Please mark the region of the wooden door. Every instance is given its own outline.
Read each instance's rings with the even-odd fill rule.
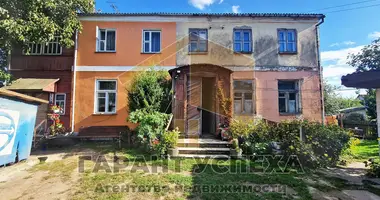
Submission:
[[[187,76],[187,101],[188,99],[187,108],[187,133],[190,135],[200,135],[201,133],[201,110],[199,109],[202,105],[202,79],[203,78],[194,76],[196,77],[189,76],[188,78]]]

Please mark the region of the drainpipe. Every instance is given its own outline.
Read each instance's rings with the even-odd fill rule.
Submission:
[[[77,56],[78,38],[78,31],[76,31],[75,36],[75,44],[74,59],[73,70],[73,74],[72,97],[72,105],[71,128],[71,132],[74,132],[75,129],[74,128],[75,107],[76,89],[76,68]]]
[[[321,65],[320,50],[320,46],[319,31],[319,27],[324,21],[325,16],[324,15],[316,25],[316,34],[317,52],[318,56],[317,57],[317,61],[319,76],[319,80],[321,99],[320,98],[321,104],[321,108],[322,112],[321,115],[322,123],[324,126],[325,122],[325,116],[324,99],[324,95],[323,74],[323,69]]]

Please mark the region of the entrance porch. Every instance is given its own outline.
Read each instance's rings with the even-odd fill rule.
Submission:
[[[205,138],[213,138],[217,137],[218,131],[217,131],[219,122],[225,118],[221,111],[219,100],[217,96],[218,90],[222,92],[226,98],[230,98],[231,94],[231,75],[232,71],[223,67],[210,64],[194,64],[192,65],[181,66],[171,70],[170,71],[173,81],[173,91],[174,91],[172,108],[174,120],[174,127],[178,127],[185,137],[196,138],[200,137]]]

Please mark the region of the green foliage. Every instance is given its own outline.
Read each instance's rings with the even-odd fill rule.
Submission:
[[[254,125],[254,121],[250,120],[247,121],[242,119],[233,119],[230,123],[230,127],[229,129],[232,134],[232,137],[235,138],[243,137],[244,138],[249,136],[253,131]]]
[[[133,78],[131,86],[127,90],[128,94],[128,98],[129,110],[131,112],[141,109],[154,112],[156,111],[169,113],[171,112],[169,104],[171,100],[171,81],[168,76],[168,73],[164,71],[158,71],[151,69],[152,70],[144,71],[138,74]],[[165,109],[169,108],[168,110]]]
[[[163,135],[162,134],[160,141],[164,144],[167,149],[171,148],[175,148],[177,145],[178,138],[180,133],[178,128],[175,129],[171,131],[165,131]]]
[[[344,109],[346,108],[362,106],[361,101],[353,98],[347,98],[340,96],[336,91],[340,88],[338,87],[327,83],[327,81],[324,81],[324,97],[325,111],[326,115],[334,115],[338,114],[340,109]]]
[[[367,174],[365,174],[369,177],[380,178],[380,164],[373,159],[369,159],[369,160],[364,162],[366,167],[370,166],[369,167],[368,171],[367,169]]]
[[[380,38],[375,40],[371,43],[371,44],[364,47],[359,53],[355,54],[350,54],[348,58],[349,58],[349,60],[348,64],[352,66],[353,67],[355,67],[357,72],[360,72],[372,70],[376,70],[380,69]]]
[[[61,0],[57,1],[53,0],[0,0],[0,47],[9,47],[13,44],[19,44],[26,46],[29,42],[34,43],[45,43],[51,40],[56,36],[60,36],[60,43],[65,46],[70,47],[74,45],[73,36],[76,30],[81,30],[81,24],[77,17],[78,13],[94,12],[94,0]]]
[[[367,120],[366,116],[362,115],[364,114],[358,113],[350,113],[346,115],[345,115],[343,119],[343,124],[362,124],[367,123],[368,120]]]
[[[261,120],[255,120],[255,122],[245,122],[254,126],[248,131],[251,131],[242,146],[246,154],[251,154],[270,153],[271,149],[269,147],[271,142],[277,142],[280,146],[282,153],[286,156],[297,155],[301,162],[304,166],[313,167],[326,166],[333,165],[337,163],[342,152],[349,147],[350,134],[343,129],[337,126],[324,126],[319,123],[298,120],[288,121],[284,121],[277,124],[268,124]],[[244,122],[239,122],[239,127],[250,127],[242,125]],[[302,138],[301,140],[300,135],[302,129]]]
[[[367,107],[367,114],[370,119],[375,119],[377,118],[376,103],[376,89],[368,89],[367,91],[367,95],[364,96],[363,104]]]
[[[163,133],[169,118],[169,115],[164,113],[156,112],[149,112],[145,110],[137,110],[135,111],[130,113],[129,116],[128,121],[139,124],[137,128],[135,129],[137,136],[140,142],[148,148],[148,150],[152,150],[153,144],[155,146],[154,141],[158,140]]]

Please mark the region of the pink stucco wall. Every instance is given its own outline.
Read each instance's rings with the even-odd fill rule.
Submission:
[[[297,116],[309,120],[322,122],[321,97],[318,71],[303,71],[287,72],[253,71],[241,71],[239,72],[233,72],[232,76],[233,80],[253,79],[255,83],[256,111],[256,115],[259,115],[268,120],[278,122],[287,119],[293,119],[297,117],[296,115],[282,116],[279,114],[278,103],[278,80],[302,80],[301,87],[301,101],[302,113]]]

